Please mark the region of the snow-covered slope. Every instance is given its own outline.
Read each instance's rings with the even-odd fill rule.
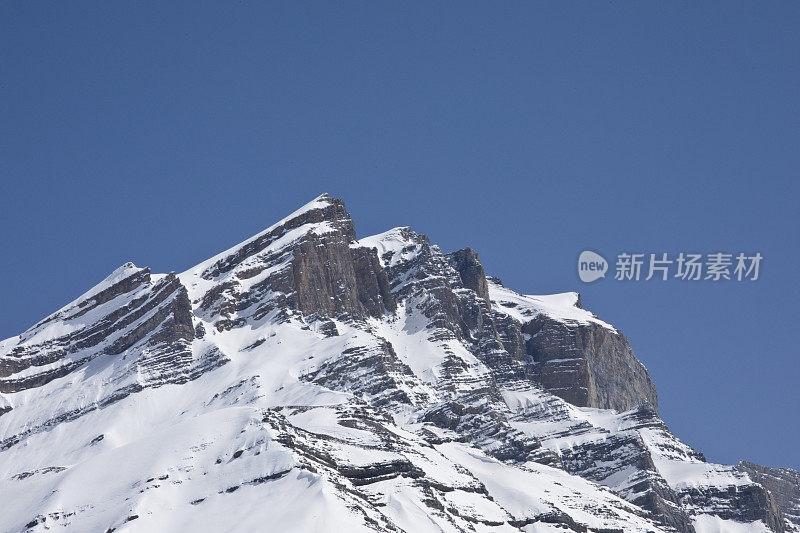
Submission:
[[[127,263],[81,297],[20,335],[0,342],[0,531],[567,531],[780,531],[797,526],[784,516],[770,493],[743,469],[712,464],[673,436],[658,417],[655,387],[620,331],[580,308],[577,293],[525,297],[484,275],[478,256],[470,248],[447,254],[407,227],[358,240],[343,201],[323,195],[259,234],[181,274],[156,275]]]

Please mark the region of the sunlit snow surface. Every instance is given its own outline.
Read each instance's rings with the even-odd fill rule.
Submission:
[[[580,478],[538,464],[508,466],[467,445],[455,443],[430,446],[400,424],[383,422],[401,443],[385,450],[373,432],[341,425],[341,415],[332,407],[357,402],[352,396],[304,382],[297,377],[341,352],[343,347],[365,336],[365,332],[350,332],[327,340],[294,324],[266,325],[221,333],[199,343],[215,342],[232,361],[190,383],[146,390],[32,436],[0,453],[0,501],[4,502],[0,523],[2,531],[18,531],[37,517],[48,517],[42,525],[68,524],[74,531],[104,531],[109,527],[122,527],[128,517],[139,517],[124,524],[125,531],[223,530],[264,531],[367,530],[362,513],[350,509],[360,501],[340,490],[335,483],[348,483],[331,472],[312,472],[302,466],[295,453],[276,440],[277,430],[262,419],[271,408],[285,423],[323,439],[341,464],[366,465],[401,457],[420,467],[430,479],[457,490],[447,492],[447,502],[468,515],[481,516],[491,523],[534,517],[555,507],[569,512],[583,523],[609,527],[622,520],[646,530],[647,521],[635,516],[629,504]],[[4,436],[19,431],[21,427],[43,424],[64,412],[81,408],[104,397],[113,366],[86,369],[32,391],[8,396],[16,408],[0,418],[0,430]],[[374,505],[374,515],[383,514],[406,531],[459,530],[446,518],[432,519],[424,502],[426,495],[409,479],[400,477],[371,484],[362,490],[383,506]],[[495,500],[474,491],[483,482]],[[242,350],[264,336],[265,343],[249,351]],[[486,526],[485,530],[515,530],[507,525]],[[309,410],[294,412],[295,406],[318,406]],[[609,509],[597,516],[599,506]],[[255,481],[280,474],[269,481]]]
[[[521,322],[526,322],[541,314],[562,321],[582,324],[589,323],[595,323],[613,330],[613,326],[600,320],[591,313],[576,306],[578,302],[578,293],[570,292],[551,295],[521,295],[499,284],[494,279],[489,279],[489,293],[491,298],[497,305],[496,310],[512,317]]]

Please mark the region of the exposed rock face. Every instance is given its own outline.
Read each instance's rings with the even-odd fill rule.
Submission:
[[[625,411],[647,401],[653,409],[658,410],[657,391],[646,369],[636,358],[626,337],[614,328],[581,309],[579,295],[572,293],[543,297],[526,297],[508,289],[496,278],[489,278],[489,287],[496,314],[505,314],[516,323],[524,341],[523,348],[533,364],[530,372],[531,378],[552,393],[575,405]],[[519,350],[519,336],[507,327],[503,331],[503,342],[508,352],[515,353]]]
[[[743,463],[738,468],[713,464],[672,435],[658,415],[656,389],[622,333],[581,308],[577,293],[539,296],[521,295],[486,276],[478,256],[470,247],[446,255],[425,236],[403,227],[359,240],[343,202],[325,194],[263,232],[181,274],[156,275],[127,263],[85,295],[19,336],[0,344],[0,530],[105,531],[136,526],[146,530],[260,530],[267,524],[274,530],[413,531],[723,531],[733,528],[781,531],[796,525],[800,486],[796,472]]]
[[[690,509],[706,509],[716,506],[717,502],[725,501],[725,508],[717,510],[715,515],[725,520],[736,522],[762,522],[772,531],[785,532],[785,523],[781,512],[769,491],[756,483],[740,487],[732,486],[724,488],[716,487],[712,488],[688,489],[681,491],[680,497],[682,504]]]
[[[187,283],[198,285],[213,281],[214,287],[204,293],[199,303],[206,316],[215,318],[214,326],[219,330],[231,329],[246,323],[249,318],[260,319],[272,312],[294,310],[306,314],[316,314],[332,317],[347,314],[358,317],[369,316],[378,317],[396,308],[385,273],[380,267],[374,251],[356,246],[354,225],[342,201],[323,195],[301,212],[287,218],[217,260],[211,260],[184,274]]]
[[[641,432],[658,433],[660,444],[672,447],[675,439],[654,411],[645,405],[621,417],[618,430],[613,433],[594,427],[583,427],[579,432],[585,435],[581,443],[565,448],[561,457],[563,466],[567,471],[610,487],[633,503],[651,512],[653,517],[666,527],[681,531],[694,531],[690,516],[682,505],[678,494],[660,474],[654,460],[654,454]],[[688,460],[703,460],[690,452]],[[553,438],[559,438],[561,434],[546,437],[545,442]]]
[[[788,521],[787,530],[794,531],[800,531],[800,472],[787,468],[770,468],[747,461],[741,461],[737,467],[740,470],[747,473],[751,479],[769,491],[774,499],[775,504],[779,507],[784,517]]]
[[[151,358],[142,360],[139,369],[143,377],[158,366],[163,367],[159,379],[165,382],[180,381],[192,362],[190,345],[194,337],[191,306],[186,290],[174,274],[170,274],[156,281],[151,280],[149,269],[138,269],[131,262],[121,267],[94,289],[68,306],[34,326],[16,339],[5,342],[5,353],[0,356],[0,392],[11,393],[42,386],[65,375],[101,355],[118,355],[136,346],[139,350],[159,353]]]
[[[625,411],[647,401],[657,411],[658,405],[656,389],[646,369],[635,357],[626,337],[609,325],[597,320],[575,305],[576,319],[566,319],[548,314],[529,300],[507,289],[495,278],[488,281],[477,254],[468,248],[444,256],[425,236],[406,228],[398,228],[382,237],[391,246],[382,246],[379,251],[396,301],[415,300],[415,294],[425,294],[420,309],[440,331],[439,336],[445,331],[469,343],[475,353],[504,379],[531,379],[551,392],[575,405]],[[360,241],[367,247],[379,244],[374,237]],[[493,303],[490,286],[497,300]]]
[[[380,316],[386,311],[393,311],[396,306],[388,288],[388,282],[384,272],[379,268],[377,256],[369,250],[361,248],[350,249],[350,241],[346,241],[343,235],[333,233],[319,237],[312,234],[296,247],[286,285],[278,285],[274,288],[292,295],[288,303],[305,314],[318,313],[330,316],[336,316],[346,313],[356,316]]]
[[[479,260],[478,254],[468,247],[468,248],[454,252],[449,255],[452,265],[458,273],[461,280],[461,284],[466,288],[473,290],[477,295],[489,304],[491,304],[488,291],[488,285],[484,270]]]
[[[571,324],[558,321],[546,316],[540,315],[522,326],[522,333],[528,336],[527,346],[528,352],[537,364],[535,368],[535,379],[551,392],[575,405],[624,411],[635,407],[644,401],[658,409],[657,391],[646,369],[635,357],[627,339],[622,333],[594,323],[582,324]]]

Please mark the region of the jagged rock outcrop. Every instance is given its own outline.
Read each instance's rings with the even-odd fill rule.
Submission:
[[[134,348],[152,355],[141,359],[138,371],[145,377],[153,373],[159,373],[159,380],[165,382],[180,381],[192,363],[191,344],[194,338],[191,307],[186,290],[174,273],[152,280],[148,268],[140,269],[128,262],[116,270],[104,281],[69,305],[34,326],[20,336],[4,341],[0,358],[0,392],[11,393],[42,386],[53,380],[67,375],[75,369],[102,355],[117,355]]]
[[[211,285],[210,289],[197,292],[195,299],[206,316],[214,318],[214,326],[220,331],[242,326],[251,318],[258,320],[277,310],[285,313],[289,310],[332,317],[343,315],[378,317],[396,308],[385,273],[381,268],[373,251],[355,245],[355,229],[342,201],[324,194],[299,212],[290,216],[231,251],[208,261],[183,274],[183,279],[192,287]]]
[[[618,331],[594,323],[570,324],[540,315],[523,325],[522,332],[529,339],[526,344],[528,352],[536,363],[534,379],[556,395],[575,405],[619,410],[624,411],[635,407],[643,402],[647,402],[657,410],[658,404],[656,389],[647,371],[635,357],[626,337]]]
[[[577,293],[542,296],[521,295],[485,274],[478,255],[470,247],[447,254],[408,227],[359,240],[343,201],[324,194],[256,236],[180,274],[156,275],[127,263],[93,289],[21,335],[0,343],[0,531],[39,531],[188,530],[291,531],[669,531],[786,531],[796,526],[800,484],[795,472],[743,463],[737,467],[713,464],[674,437],[659,416],[656,390],[644,366],[635,357],[625,336],[581,307]]]
[[[451,264],[458,273],[462,284],[465,288],[473,290],[476,294],[490,305],[491,303],[488,291],[488,285],[484,269],[479,260],[478,254],[469,247],[449,254]]]
[[[626,337],[619,331],[581,309],[579,295],[573,292],[560,295],[526,297],[508,289],[496,278],[490,278],[490,287],[496,311],[508,315],[518,322],[525,341],[525,351],[533,360],[532,378],[552,393],[575,405],[622,411],[632,409],[645,401],[658,410],[657,391],[646,369],[635,356]]]
[[[746,472],[751,479],[768,490],[787,522],[787,531],[800,531],[800,472],[787,468],[772,468],[760,465],[747,461],[741,461],[737,467],[741,471]]]

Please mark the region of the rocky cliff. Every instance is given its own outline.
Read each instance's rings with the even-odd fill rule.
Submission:
[[[445,254],[424,235],[403,227],[359,240],[344,202],[324,194],[259,234],[180,274],[156,275],[127,263],[84,295],[20,335],[0,342],[0,530],[147,531],[318,531],[786,531],[798,526],[798,473],[743,463],[736,467],[708,463],[702,455],[679,441],[659,418],[656,388],[622,333],[582,308],[577,293],[540,296],[518,294],[485,273],[477,252],[468,248]]]
[[[775,503],[792,526],[794,531],[800,531],[800,472],[787,468],[772,468],[760,465],[747,461],[741,461],[737,467],[741,471],[747,473],[749,477],[769,491],[773,497]]]

